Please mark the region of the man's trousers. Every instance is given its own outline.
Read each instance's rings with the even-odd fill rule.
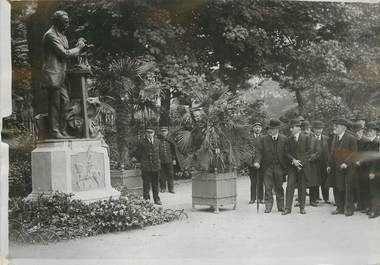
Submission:
[[[159,195],[159,172],[157,171],[144,171],[143,169],[142,173],[143,185],[143,198],[147,200],[151,199],[150,198],[150,187],[152,187],[153,197],[153,198],[155,202],[160,200]]]
[[[56,132],[60,132],[66,129],[65,115],[67,111],[68,107],[70,101],[67,89],[64,87],[60,88],[52,87],[48,87],[48,115],[49,133]]]
[[[167,186],[169,191],[174,191],[173,180],[173,174],[174,176],[173,169],[173,165],[170,163],[163,163],[161,164],[160,179],[160,188],[165,191]]]
[[[300,172],[290,172],[288,176],[288,178],[286,190],[286,206],[285,208],[291,212],[293,201],[295,187],[298,191],[298,201],[300,206],[300,210],[305,208],[306,195],[306,191],[305,178],[303,173],[302,171]]]
[[[277,207],[279,211],[284,209],[284,190],[282,186],[283,182],[284,174],[282,168],[278,165],[270,165],[269,167],[265,168],[264,174],[265,194],[265,204],[266,210],[267,210],[271,211],[272,209],[274,200],[273,199],[273,190],[275,191]]]

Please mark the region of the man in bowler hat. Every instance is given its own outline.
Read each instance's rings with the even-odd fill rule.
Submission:
[[[368,174],[363,181],[363,192],[368,192],[367,203],[368,208],[366,212],[369,216],[369,218],[377,218],[380,214],[380,142],[376,136],[380,129],[380,125],[375,122],[368,122],[367,127],[368,151],[367,166],[368,170]],[[368,186],[364,185],[367,180],[368,182]]]
[[[301,122],[296,119],[291,121],[290,125],[290,129],[291,135],[287,138],[286,152],[286,156],[288,159],[290,166],[288,170],[288,175],[286,193],[286,202],[285,211],[281,214],[286,215],[291,213],[292,205],[293,201],[294,191],[297,186],[298,190],[298,197],[300,209],[300,214],[305,214],[306,188],[305,176],[305,172],[304,165],[310,160],[312,153],[312,145],[311,138],[307,135],[301,132]]]
[[[354,213],[353,189],[355,174],[354,163],[355,165],[355,155],[357,151],[357,140],[350,134],[347,131],[349,124],[348,120],[344,118],[338,118],[333,121],[333,129],[334,137],[332,141],[329,159],[328,163],[327,172],[332,174],[329,175],[329,185],[333,186],[335,201],[337,208],[332,214],[344,214],[351,217]]]
[[[268,127],[268,134],[261,137],[258,143],[258,151],[254,161],[254,168],[262,168],[265,187],[265,209],[264,213],[270,213],[273,207],[273,190],[275,191],[277,208],[280,212],[284,211],[284,190],[282,186],[287,169],[287,160],[285,156],[285,150],[287,141],[285,136],[279,133],[279,130],[281,126],[281,122],[277,119],[270,119]]]
[[[322,197],[325,203],[329,204],[329,188],[326,187],[327,173],[326,171],[329,154],[329,137],[323,134],[324,127],[324,123],[320,120],[316,120],[312,122],[312,127],[314,142],[315,149],[317,156],[315,160],[313,160],[312,165],[313,173],[318,180],[320,185],[316,187],[316,190],[310,189],[311,197],[309,198],[319,198],[319,189],[321,189]]]

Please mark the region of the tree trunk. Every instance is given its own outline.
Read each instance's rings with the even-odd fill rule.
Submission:
[[[300,115],[304,115],[304,100],[300,90],[295,90],[296,98],[298,105],[298,107]]]
[[[168,123],[165,125],[169,126],[171,123],[170,116],[171,98],[171,93],[170,89],[163,89],[161,95],[161,103],[160,122]]]

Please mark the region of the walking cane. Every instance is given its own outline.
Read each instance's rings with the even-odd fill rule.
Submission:
[[[348,198],[348,185],[347,174],[347,170],[345,169],[343,169],[344,174],[345,188],[345,197],[344,210],[345,212],[347,208]]]
[[[260,185],[259,180],[259,168],[256,168],[256,199],[257,213],[259,213],[259,183]]]

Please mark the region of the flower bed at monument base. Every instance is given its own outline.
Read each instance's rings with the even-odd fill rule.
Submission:
[[[94,202],[87,204],[79,200],[72,199],[70,194],[59,193],[57,192],[50,196],[42,195],[36,200],[26,200],[20,197],[10,199],[9,233],[12,241],[27,243],[45,243],[68,239],[92,236],[105,233],[128,230],[177,220],[186,215],[183,210],[174,210],[159,208],[155,207],[151,202],[144,200],[139,196],[132,194],[127,194],[119,199],[112,199]]]

